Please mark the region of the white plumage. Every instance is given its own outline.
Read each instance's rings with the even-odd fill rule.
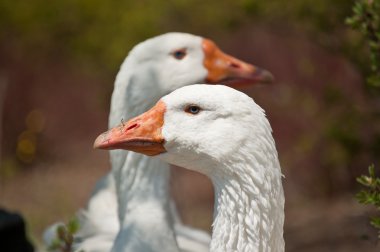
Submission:
[[[274,141],[271,132],[271,128],[263,110],[249,97],[238,91],[224,86],[192,85],[177,90],[166,96],[154,107],[150,111],[148,121],[143,115],[133,119],[124,126],[113,129],[97,138],[95,147],[106,148],[122,148],[145,153],[138,142],[143,141],[147,147],[149,143],[163,146],[164,149],[157,148],[155,153],[159,159],[205,174],[212,180],[215,190],[215,203],[213,229],[210,251],[214,252],[231,251],[268,251],[279,252],[284,251],[283,229],[284,219],[284,197],[282,185],[282,176]],[[159,132],[160,139],[152,138],[145,132],[144,140],[138,140],[142,130],[128,129],[130,125],[137,123],[141,129],[147,128],[152,132]],[[152,114],[156,117],[161,117],[163,121],[162,126],[156,126],[148,125]],[[193,107],[190,111],[189,106]]]
[[[249,97],[242,93],[227,87],[219,86],[196,85],[182,88],[161,99],[167,104],[162,132],[165,140],[166,154],[162,154],[161,159],[166,160],[173,164],[201,172],[210,177],[213,182],[215,190],[215,207],[211,251],[284,251],[283,229],[284,215],[284,197],[281,179],[282,175],[272,134],[270,125],[266,118],[263,110]],[[200,107],[202,111],[197,116],[189,116],[180,109],[183,104],[194,104]]]

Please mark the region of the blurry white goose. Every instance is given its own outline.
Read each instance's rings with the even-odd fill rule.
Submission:
[[[205,174],[212,180],[215,190],[215,203],[213,229],[210,251],[220,252],[225,251],[268,251],[279,252],[284,251],[283,229],[284,217],[284,197],[282,185],[282,176],[274,141],[271,132],[271,128],[263,110],[248,96],[231,88],[223,86],[199,85],[194,85],[181,88],[162,98],[152,109],[137,117],[100,135],[96,140],[94,146],[103,149],[125,149],[151,156],[156,156],[161,160]]]
[[[115,239],[114,251],[178,251],[178,247],[185,251],[208,251],[210,238],[205,232],[200,231],[183,226],[177,216],[175,206],[171,202],[169,194],[169,167],[166,163],[138,154],[119,150],[111,152],[112,173],[99,182],[89,202],[87,209],[83,211],[81,223],[83,227],[77,237],[76,248],[88,251],[110,251],[103,248],[111,245]],[[120,123],[120,120],[136,116],[155,104],[162,96],[180,87],[200,82],[206,82],[210,83],[223,82],[232,85],[240,85],[271,81],[272,77],[268,72],[243,62],[223,53],[212,41],[193,35],[181,33],[169,33],[145,41],[134,47],[122,65],[116,79],[112,96],[109,126],[113,127]]]

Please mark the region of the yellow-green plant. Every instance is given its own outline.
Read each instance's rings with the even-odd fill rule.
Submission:
[[[370,73],[367,78],[367,83],[371,86],[376,87],[380,87],[380,0],[359,0],[354,3],[352,16],[346,19],[346,23],[355,29],[361,32],[365,40],[368,45],[370,58]]]
[[[57,227],[56,232],[56,237],[52,242],[52,244],[48,247],[48,251],[57,252],[55,251],[65,252],[69,252],[73,251],[72,244],[73,246],[74,239],[74,235],[79,229],[79,223],[77,219],[76,218],[72,218],[67,224],[62,224]]]
[[[369,173],[368,175],[363,175],[357,178],[358,183],[359,183],[365,187],[366,188],[362,189],[358,194],[357,192],[356,198],[358,199],[359,203],[367,205],[371,205],[375,206],[380,212],[380,178],[376,176],[375,169],[375,165],[371,164],[368,169]],[[371,223],[375,228],[379,229],[379,238],[380,236],[380,216],[375,216],[377,217],[371,217]]]
[[[354,29],[359,31],[362,35],[364,40],[368,47],[370,62],[367,68],[369,69],[367,76],[367,84],[373,88],[380,88],[380,0],[356,0],[352,9],[353,13],[352,16],[346,19],[346,23]],[[369,175],[363,175],[357,178],[358,182],[365,187],[365,188],[358,193],[356,197],[361,204],[370,205],[374,205],[380,212],[380,178],[376,176],[374,164],[368,167]],[[379,229],[379,238],[380,236],[380,217],[371,217],[371,223],[375,228]]]

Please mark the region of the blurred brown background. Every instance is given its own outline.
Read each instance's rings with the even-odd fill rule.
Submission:
[[[273,128],[283,170],[286,195],[286,218],[285,235],[287,251],[379,251],[376,231],[367,223],[372,210],[356,203],[354,196],[359,189],[354,177],[366,172],[368,164],[379,164],[380,142],[380,99],[376,89],[366,86],[363,78],[368,68],[368,55],[360,35],[345,25],[344,19],[351,14],[352,2],[347,0],[329,1],[294,0],[286,2],[279,0],[265,1],[249,0],[208,2],[199,0],[185,1],[103,1],[99,0],[31,1],[0,1],[0,138],[1,142],[0,171],[0,206],[23,214],[27,220],[29,235],[36,246],[40,244],[42,230],[54,221],[69,219],[86,201],[97,179],[110,170],[106,152],[92,150],[93,139],[107,127],[109,104],[114,78],[123,59],[134,45],[150,37],[171,31],[189,32],[213,39],[225,52],[269,70],[276,76],[276,83],[269,86],[258,86],[246,91],[266,110]],[[172,183],[173,192],[185,222],[210,231],[213,202],[212,186],[205,177],[174,167]]]

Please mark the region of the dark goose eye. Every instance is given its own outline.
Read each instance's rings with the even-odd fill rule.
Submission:
[[[201,109],[199,106],[195,105],[190,105],[185,108],[185,112],[188,113],[195,115],[199,113]]]
[[[172,53],[173,57],[179,60],[183,59],[186,56],[187,52],[186,54],[186,49],[180,49],[178,50],[177,50],[173,52]]]

